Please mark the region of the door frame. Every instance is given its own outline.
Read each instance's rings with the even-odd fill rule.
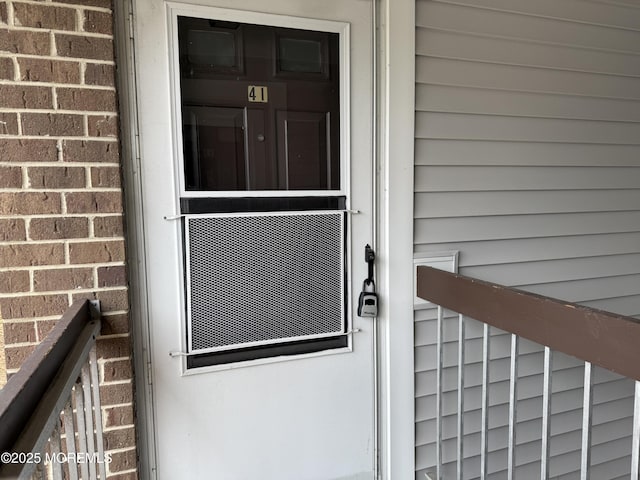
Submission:
[[[379,478],[387,480],[415,477],[415,407],[414,370],[413,251],[415,104],[415,0],[371,0],[377,5],[375,19],[379,38],[373,43],[376,54],[378,87],[376,93],[378,108],[377,142],[378,180],[376,199],[378,207],[377,222],[379,229],[377,236],[378,261],[378,276],[382,300],[378,320],[379,333],[378,342],[379,377],[378,440],[380,451]]]
[[[373,124],[375,208],[378,291],[382,300],[377,321],[378,363],[377,367],[378,413],[378,479],[413,478],[415,465],[414,405],[413,264],[413,198],[415,79],[415,3],[411,0],[371,0],[374,24],[373,47],[374,83],[376,120]],[[127,228],[127,240],[131,308],[130,319],[135,371],[137,445],[140,457],[139,474],[141,479],[156,479],[155,436],[151,370],[150,340],[146,270],[145,235],[142,212],[141,162],[138,135],[137,92],[139,87],[136,80],[134,0],[114,2],[115,45],[118,61],[118,87],[119,95],[121,148]]]

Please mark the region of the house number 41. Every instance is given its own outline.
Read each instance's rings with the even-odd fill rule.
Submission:
[[[248,102],[268,103],[268,89],[266,86],[262,86],[248,85]]]

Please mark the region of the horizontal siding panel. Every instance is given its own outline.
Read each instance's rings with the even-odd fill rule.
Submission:
[[[567,70],[603,74],[632,76],[637,77],[640,73],[640,55],[564,46],[560,45],[535,43],[513,39],[498,38],[421,28],[416,29],[416,54],[431,57],[466,60],[541,68]]]
[[[460,241],[474,241],[521,238],[533,238],[553,236],[602,234],[616,232],[620,233],[637,231],[640,220],[640,212],[607,212],[605,213],[568,214],[522,215],[500,217],[490,217],[448,218],[423,220],[419,219],[415,221],[415,243],[442,243],[453,240]]]
[[[505,90],[550,93],[640,100],[640,79],[632,77],[615,76],[581,72],[546,69],[516,65],[505,65],[453,59],[436,58],[420,56],[416,58],[416,83],[451,85]]]
[[[582,279],[591,279],[595,276],[601,278],[612,276],[636,275],[640,273],[640,253],[625,255],[617,255],[572,259],[561,259],[545,262],[518,263],[495,266],[469,267],[464,269],[464,274],[476,278],[484,278],[496,283],[507,285],[529,285],[554,282],[571,281]],[[603,282],[603,289],[600,298],[606,298],[615,296],[615,292],[607,286],[607,282]],[[483,276],[478,275],[480,268]]]
[[[634,382],[622,376],[604,368],[597,367],[592,371],[593,375],[594,383],[603,384],[609,382],[615,382],[622,381],[629,382],[628,388],[630,388],[629,392],[632,392],[633,388]]]
[[[520,285],[519,288],[535,294],[553,297],[575,303],[579,303],[594,300],[600,300],[608,298],[607,296],[615,298],[629,296],[637,296],[636,300],[640,306],[640,274],[633,275],[608,277],[565,282],[556,282],[534,285]]]
[[[637,296],[631,296],[598,300],[580,302],[584,305],[589,307],[612,312],[622,315],[633,317],[640,315],[640,296],[636,295]]]
[[[560,20],[486,9],[431,1],[418,0],[416,15],[416,24],[420,27],[432,27],[454,31],[496,36],[506,38],[516,38],[545,43],[553,43],[640,53],[640,32],[588,24],[571,20]]]
[[[640,295],[634,295],[632,296],[623,296],[611,298],[595,300],[583,301],[580,302],[581,304],[589,307],[614,313],[630,317],[636,317],[640,316]]]
[[[606,424],[597,425],[592,429],[593,439],[592,445],[601,445],[613,440],[624,438],[629,438],[632,434],[632,413],[631,418],[627,417],[618,420],[605,423]]]
[[[629,411],[633,405],[633,397],[620,397],[616,399],[600,405],[596,405],[592,410],[592,425],[597,426],[622,419],[629,418]]]
[[[445,251],[459,251],[459,265],[462,269],[472,266],[507,264],[517,262],[527,262],[553,260],[564,258],[575,258],[636,253],[640,244],[640,231],[630,233],[607,233],[599,235],[515,239],[505,240],[492,240],[473,242],[458,242],[435,244],[416,244],[416,253],[418,257],[422,252]]]
[[[538,0],[534,1],[526,0],[452,0],[444,3],[450,3],[480,7],[496,10],[530,15],[553,19],[562,19],[598,25],[608,25],[614,27],[636,30],[640,30],[640,11],[636,8],[610,2],[602,3],[580,0],[564,0],[560,2],[556,0]],[[426,0],[418,0],[418,10],[424,4]]]
[[[523,141],[620,144],[640,145],[640,124],[636,123],[551,119],[524,117],[493,116],[464,114],[416,112],[416,137],[419,138]]]
[[[619,475],[630,469],[631,437],[611,441],[596,448],[592,448],[591,455],[592,466],[591,471],[592,478],[611,478]],[[598,469],[595,466],[606,464],[606,470],[603,477],[597,476]]]
[[[594,425],[605,425],[609,420],[606,415],[612,402],[620,402],[620,404],[616,404],[617,413],[623,418],[633,415],[633,403],[632,399],[634,395],[634,381],[620,376],[614,373],[596,366],[593,377],[594,381],[593,395],[594,409],[598,411],[598,418],[594,418]],[[595,370],[602,371],[600,375],[596,374]]]
[[[591,478],[609,480],[607,479],[616,480],[622,479],[626,480],[630,478],[630,456],[629,458],[630,445],[625,455],[625,450],[617,451],[620,458],[609,462],[594,465],[593,462],[590,470]],[[615,448],[612,444],[611,449]]]
[[[635,189],[640,185],[640,168],[634,167],[600,168],[596,167],[559,167],[547,168],[533,167],[471,166],[436,166],[426,167],[418,166],[415,170],[415,192],[482,192],[536,190]],[[630,203],[629,208],[640,209],[640,203]]]
[[[533,117],[640,122],[640,101],[575,96],[552,94],[521,92],[463,87],[419,84],[416,88],[416,110],[428,112],[444,112]]]
[[[596,212],[640,210],[640,189],[636,190],[573,190],[511,191],[463,192],[441,192],[415,193],[415,218],[469,217],[474,216],[578,212]]]
[[[473,165],[494,166],[499,165],[514,166],[640,166],[640,145],[608,145],[564,143],[530,143],[524,142],[494,141],[418,139],[415,147],[416,165],[441,165],[454,166]]]

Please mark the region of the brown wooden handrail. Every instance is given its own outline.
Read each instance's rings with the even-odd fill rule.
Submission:
[[[420,265],[417,276],[417,293],[422,299],[519,336],[610,370],[627,377],[640,381],[640,321],[631,317],[619,315],[475,279]]]
[[[0,452],[12,451],[19,437],[23,435],[28,424],[33,422],[33,416],[44,399],[52,394],[52,385],[65,369],[65,363],[69,363],[79,347],[78,342],[95,341],[95,336],[99,327],[99,321],[95,322],[90,302],[86,300],[73,304],[63,315],[50,332],[25,361],[18,372],[14,374],[0,392]]]

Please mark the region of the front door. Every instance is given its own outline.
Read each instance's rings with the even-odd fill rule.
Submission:
[[[376,450],[375,336],[372,319],[357,317],[358,297],[367,274],[363,247],[372,241],[371,4],[359,0],[205,1],[206,6],[156,0],[135,0],[136,61],[148,299],[156,474],[159,479],[374,479]]]

